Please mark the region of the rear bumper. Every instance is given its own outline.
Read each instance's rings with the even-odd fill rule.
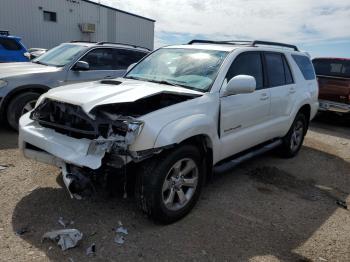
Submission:
[[[350,106],[349,104],[341,103],[325,100],[319,100],[319,110],[322,111],[328,111],[340,113],[350,113]]]

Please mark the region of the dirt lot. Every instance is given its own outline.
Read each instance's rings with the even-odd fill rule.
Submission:
[[[58,169],[24,159],[16,148],[16,134],[3,127],[0,131],[0,165],[9,165],[5,170],[0,171],[0,261],[185,261],[350,261],[350,211],[335,204],[337,200],[345,200],[350,204],[350,124],[328,119],[321,119],[312,124],[304,145],[298,157],[288,160],[280,158],[272,153],[251,160],[225,173],[216,174],[214,178],[206,188],[196,208],[185,218],[179,222],[168,226],[154,225],[136,209],[132,199],[123,200],[117,197],[108,199],[100,197],[88,200],[71,200],[66,191],[57,181]],[[74,227],[80,230],[85,235],[77,248],[62,252],[52,241],[41,243],[41,237],[46,231],[63,228],[57,221],[60,217],[74,221]],[[113,229],[118,225],[118,221],[122,222],[129,231],[124,245],[118,246],[115,242]],[[96,257],[87,257],[85,253],[88,246],[96,242]],[[16,235],[16,231],[25,228],[29,231],[21,235]]]

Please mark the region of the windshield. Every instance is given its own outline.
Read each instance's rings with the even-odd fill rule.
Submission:
[[[33,60],[31,60],[35,63],[59,67],[62,67],[66,65],[72,61],[78,56],[81,55],[84,50],[86,50],[86,46],[70,44],[62,44],[50,50],[41,56]]]
[[[191,49],[169,48],[163,48],[155,52],[136,65],[125,77],[128,78],[165,84],[182,86],[191,89],[205,92],[209,90],[217,75],[219,69],[224,59],[228,53],[224,51]]]

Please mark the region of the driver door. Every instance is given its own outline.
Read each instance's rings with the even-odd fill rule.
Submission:
[[[116,54],[115,50],[112,48],[97,48],[90,51],[82,58],[79,60],[89,63],[89,70],[83,71],[75,70],[74,66],[68,71],[66,79],[66,83],[71,83],[89,81],[99,80],[106,79],[110,79],[118,77],[123,76],[127,69],[119,69],[118,60],[115,58]]]
[[[247,149],[265,141],[267,136],[264,129],[266,122],[268,122],[270,111],[270,90],[265,88],[264,79],[262,57],[262,53],[253,51],[255,52],[246,52],[241,54],[236,57],[227,73],[226,78],[227,82],[233,77],[239,75],[249,75],[255,77],[257,85],[254,92],[246,94],[239,94],[221,97],[220,100],[221,105],[220,124],[221,154],[221,158],[223,159]]]

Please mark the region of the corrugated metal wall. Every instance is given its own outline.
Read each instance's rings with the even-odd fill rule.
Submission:
[[[80,0],[0,0],[0,30],[10,30],[11,34],[22,37],[24,44],[28,47],[34,47],[51,48],[63,42],[74,40],[103,41],[119,42],[138,45],[153,49],[154,41],[154,22],[146,19],[103,7]],[[96,25],[96,32],[91,34],[82,33],[79,28],[80,23],[91,23]],[[44,21],[43,16],[43,11],[57,12],[57,22],[52,22]]]

